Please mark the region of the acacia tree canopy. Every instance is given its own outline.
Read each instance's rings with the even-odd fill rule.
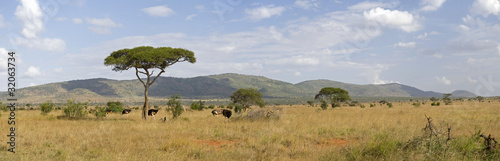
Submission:
[[[248,108],[253,104],[255,104],[261,107],[264,107],[265,105],[264,101],[262,99],[262,93],[257,90],[258,89],[250,88],[241,88],[234,92],[233,92],[231,96],[230,97],[234,104],[240,104],[244,109]]]
[[[349,92],[345,90],[340,88],[330,87],[325,87],[324,89],[323,87],[315,97],[316,100],[321,101],[329,101],[333,109],[335,106],[339,106],[341,102],[343,102],[350,101],[351,99],[349,95]]]
[[[186,62],[195,63],[196,59],[193,52],[189,50],[181,48],[161,47],[156,48],[149,46],[142,46],[129,49],[123,49],[112,52],[109,56],[105,58],[104,64],[107,66],[113,66],[113,71],[123,71],[132,68],[136,69],[136,75],[139,80],[145,88],[145,102],[143,108],[143,119],[146,119],[148,107],[148,92],[149,88],[164,71],[167,67],[179,62]],[[154,73],[153,69],[159,69],[160,71],[152,81],[151,77]],[[146,75],[147,79],[145,81],[140,78],[139,73]]]

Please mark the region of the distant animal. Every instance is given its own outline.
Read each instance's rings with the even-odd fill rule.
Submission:
[[[131,109],[125,109],[122,111],[122,115],[124,115],[125,114],[128,118],[128,115],[131,111]]]
[[[229,122],[229,120],[230,116],[231,118],[232,112],[231,110],[223,109],[222,112],[223,116],[225,116]]]
[[[217,115],[222,114],[223,109],[216,109],[211,112],[213,115],[214,116],[219,116]]]
[[[158,109],[149,109],[148,112],[148,116],[152,116],[154,118],[158,111]]]
[[[109,109],[106,109],[106,115],[108,115],[112,113],[113,111]]]

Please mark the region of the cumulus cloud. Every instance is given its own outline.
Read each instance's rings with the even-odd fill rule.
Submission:
[[[198,15],[196,14],[192,14],[185,17],[187,18],[184,19],[188,20],[191,20],[196,16]]]
[[[267,5],[269,6],[263,6],[258,8],[250,9],[245,9],[245,13],[246,13],[249,19],[256,21],[263,19],[270,18],[274,16],[280,16],[283,11],[284,13],[285,9],[285,8],[281,6]]]
[[[376,8],[369,10],[371,11],[366,11],[363,13],[364,17],[368,20],[377,22],[381,24],[382,25],[387,26],[393,28],[398,28],[404,31],[409,32],[413,32],[421,29],[421,25],[419,21],[419,17],[412,14],[406,11],[392,10],[388,10],[378,7]]]
[[[394,43],[394,47],[409,48],[415,48],[416,46],[416,42],[406,42],[408,43],[403,42],[400,42],[395,44]]]
[[[41,38],[38,36],[44,29],[42,20],[43,16],[42,10],[39,5],[38,1],[34,0],[21,0],[21,5],[18,5],[15,12],[15,16],[22,22],[23,26],[22,32],[21,32],[24,37],[18,37],[11,39],[11,43],[13,43],[17,45],[26,46],[29,48],[52,51],[63,51],[65,48],[65,43],[62,39],[54,38]]]
[[[438,82],[445,85],[451,85],[452,83],[450,80],[443,76],[444,77],[440,77],[442,78],[435,76],[437,77],[435,77]]]
[[[432,35],[436,35],[440,33],[433,31],[429,33],[427,32],[426,32],[423,34],[417,36],[418,39],[425,39],[429,36]]]
[[[293,3],[297,6],[301,8],[306,9],[317,8],[319,4],[317,1],[318,0],[297,0]]]
[[[420,4],[424,7],[421,8],[422,11],[434,11],[439,9],[446,0],[421,0]]]
[[[475,0],[473,4],[470,12],[474,14],[482,15],[482,16],[486,17],[491,14],[494,15],[499,16],[500,14],[500,0]]]
[[[34,78],[38,76],[41,76],[42,74],[42,72],[41,72],[39,67],[31,66],[29,66],[27,71],[24,74],[30,78]]]
[[[170,8],[167,7],[167,6],[161,5],[163,6],[157,6],[145,8],[144,8],[141,10],[151,16],[156,17],[167,17],[173,14],[175,12]]]
[[[0,48],[0,72],[3,72],[7,70],[7,66],[8,52],[5,48]]]

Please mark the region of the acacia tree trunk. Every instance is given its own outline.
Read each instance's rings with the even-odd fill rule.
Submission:
[[[143,108],[143,113],[142,117],[145,121],[147,118],[147,113],[149,109],[148,100],[148,94],[149,86],[145,86],[145,100]]]

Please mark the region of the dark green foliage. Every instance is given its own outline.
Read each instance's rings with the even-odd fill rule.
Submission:
[[[377,105],[375,104],[370,104],[370,107],[375,107]]]
[[[5,112],[7,112],[9,110],[8,107],[1,102],[0,103],[0,109]]]
[[[54,110],[54,103],[51,102],[53,101],[48,101],[46,102],[41,104],[40,107],[41,113],[42,115],[46,115],[52,111]]]
[[[361,104],[360,103],[360,108],[365,108],[365,105]]]
[[[103,118],[107,116],[106,112],[106,108],[98,106],[97,107],[96,105],[95,110],[94,116],[97,118]]]
[[[308,106],[314,107],[314,102],[316,101],[310,101],[312,100],[306,102],[310,105]]]
[[[429,99],[431,100],[429,101],[437,102],[435,101],[439,101],[440,100],[434,97],[433,97]]]
[[[243,108],[241,105],[237,104],[236,104],[234,108],[235,113],[241,113],[241,112]]]
[[[328,105],[326,101],[321,101],[321,106],[320,104],[321,109],[326,110],[328,107]]]
[[[224,105],[219,105],[218,108],[225,108]]]
[[[451,97],[450,99],[449,97],[453,94],[443,94],[443,99],[442,99],[446,106],[447,105],[448,105],[452,103]]]
[[[390,108],[394,107],[393,106],[393,104],[391,103],[387,103],[387,106]]]
[[[414,107],[419,107],[421,105],[420,102],[416,102],[412,104]]]
[[[228,104],[230,105],[227,105],[227,108],[232,110],[234,106],[232,104]]]
[[[123,104],[121,102],[117,101],[111,101],[107,103],[107,109],[113,111],[115,113],[120,113],[122,112],[124,108],[123,109]]]
[[[477,96],[476,99],[480,102],[482,102],[484,99],[485,98],[481,96]]]
[[[195,102],[193,102],[190,107],[192,110],[196,110],[200,111],[206,108],[205,106],[205,102],[204,102],[200,100],[201,101]]]
[[[209,105],[208,108],[210,109],[214,109],[215,107],[215,105]]]
[[[178,95],[173,95],[169,100],[167,104],[172,112],[173,117],[174,119],[179,117],[182,113],[184,110],[181,103],[179,99],[182,98]]]
[[[320,90],[318,94],[316,94],[315,99],[316,100],[321,101],[329,101],[329,102],[332,106],[332,108],[336,107],[340,107],[340,103],[343,102],[350,101],[351,99],[349,95],[349,92],[345,90],[340,88],[330,87],[325,87]]]
[[[264,107],[265,105],[264,101],[262,99],[262,93],[257,90],[258,89],[250,88],[241,88],[236,91],[230,96],[231,100],[234,104],[241,105],[244,110],[247,110],[245,109],[250,108],[251,105],[257,105],[261,107]]]
[[[64,104],[63,111],[65,117],[73,119],[78,118],[82,118],[86,116],[86,113],[84,109],[88,104],[88,102],[84,103],[77,103],[73,100],[68,100],[66,104]]]

